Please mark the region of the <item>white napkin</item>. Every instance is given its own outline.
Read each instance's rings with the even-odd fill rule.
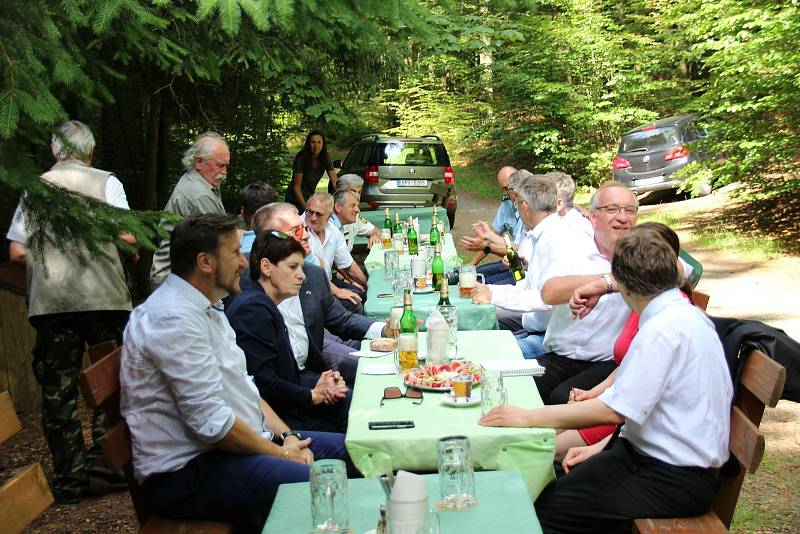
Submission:
[[[446,359],[449,333],[449,325],[440,312],[436,309],[433,309],[426,320],[426,325],[428,340],[427,347],[429,352],[428,357],[430,363],[439,363]]]
[[[389,375],[396,374],[397,369],[393,363],[366,363],[361,366],[361,374],[368,375]]]
[[[427,485],[426,481],[422,476],[402,470],[399,470],[396,475],[394,484],[391,491],[390,500],[398,502],[415,502],[425,499],[427,503]]]
[[[373,351],[370,349],[362,349],[356,351],[350,352],[350,355],[356,356],[362,358],[375,358],[383,356],[391,353],[393,351],[378,352],[380,351]]]

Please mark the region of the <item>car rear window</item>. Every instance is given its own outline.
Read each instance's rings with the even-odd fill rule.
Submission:
[[[446,153],[442,144],[438,144],[419,142],[398,142],[380,143],[380,149],[379,160],[381,165],[408,166],[445,166],[447,158]]]
[[[647,150],[654,147],[676,145],[680,144],[680,136],[678,128],[674,127],[667,127],[637,132],[622,137],[621,143],[620,152],[627,152]]]

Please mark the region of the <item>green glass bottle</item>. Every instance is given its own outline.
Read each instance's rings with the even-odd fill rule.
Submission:
[[[414,228],[412,216],[409,216],[409,223],[407,235],[408,247],[408,251],[410,255],[414,255],[418,254],[418,245],[417,234]]]
[[[441,306],[443,305],[450,306],[449,293],[449,278],[446,276],[442,276],[442,279],[440,291],[440,298],[437,306]]]
[[[503,237],[506,247],[506,256],[508,260],[508,267],[509,271],[512,275],[513,279],[517,282],[525,278],[525,269],[517,251],[513,248],[510,235],[507,231],[503,233]]]
[[[404,293],[403,307],[404,309],[400,321],[400,335],[398,339],[398,361],[401,373],[405,373],[417,366],[418,362],[418,330],[416,317],[413,311],[412,301],[412,297],[410,289],[406,289]]]
[[[430,234],[430,244],[434,246],[438,245],[440,243],[441,239],[440,233],[438,227],[438,218],[437,214],[436,207],[434,207],[432,218]]]
[[[398,233],[402,234],[402,226],[400,222],[399,213],[400,212],[395,212],[395,220],[393,230],[393,234],[398,234]]]
[[[383,229],[388,229],[391,235],[392,229],[392,223],[390,215],[389,207],[385,207],[387,208],[384,208],[385,216],[383,227]]]
[[[440,290],[444,276],[444,263],[441,257],[441,245],[436,243],[435,250],[435,254],[433,259],[431,268],[432,274],[432,282],[434,290]]]

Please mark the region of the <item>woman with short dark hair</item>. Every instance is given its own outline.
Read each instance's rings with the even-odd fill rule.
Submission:
[[[291,428],[296,429],[335,432],[346,432],[350,398],[350,392],[338,372],[325,369],[321,358],[307,360],[300,366],[294,355],[285,322],[277,306],[284,300],[297,295],[305,277],[303,272],[304,250],[301,244],[291,236],[274,230],[266,230],[257,236],[250,256],[250,276],[256,283],[248,286],[231,304],[225,312],[236,335],[236,341],[245,353],[248,371],[252,375],[261,396]]]

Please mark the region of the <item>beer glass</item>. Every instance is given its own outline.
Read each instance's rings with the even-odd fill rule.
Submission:
[[[343,461],[332,459],[316,460],[310,467],[310,479],[312,514],[312,533],[349,533],[349,516],[346,467]]]
[[[469,298],[471,294],[472,289],[476,287],[476,284],[479,278],[481,283],[485,283],[484,275],[476,272],[476,267],[473,265],[464,265],[460,267],[459,274],[459,296],[463,298]]]
[[[464,436],[452,436],[439,439],[437,443],[437,452],[441,501],[437,502],[438,507],[447,510],[468,508],[478,503],[475,494],[475,482],[473,462],[469,440]]]
[[[396,273],[399,267],[399,254],[395,250],[389,249],[384,251],[384,258],[385,270],[384,274],[386,280],[392,280],[396,277]]]
[[[449,305],[437,305],[437,309],[442,315],[447,323],[449,328],[447,348],[445,360],[449,360],[457,358],[458,317],[455,306]]]
[[[482,415],[486,415],[492,409],[497,406],[501,406],[507,404],[507,392],[504,387],[502,371],[496,370],[487,370],[481,366],[481,409]]]
[[[388,250],[392,248],[392,231],[384,227],[381,231],[382,242],[382,246],[384,250]]]
[[[404,239],[403,234],[399,233],[395,233],[392,238],[392,245],[394,249],[398,254],[402,255],[404,252]]]
[[[391,308],[390,312],[389,321],[389,329],[390,337],[397,339],[400,333],[400,319],[402,315],[404,309],[402,305],[398,306],[396,305]]]

